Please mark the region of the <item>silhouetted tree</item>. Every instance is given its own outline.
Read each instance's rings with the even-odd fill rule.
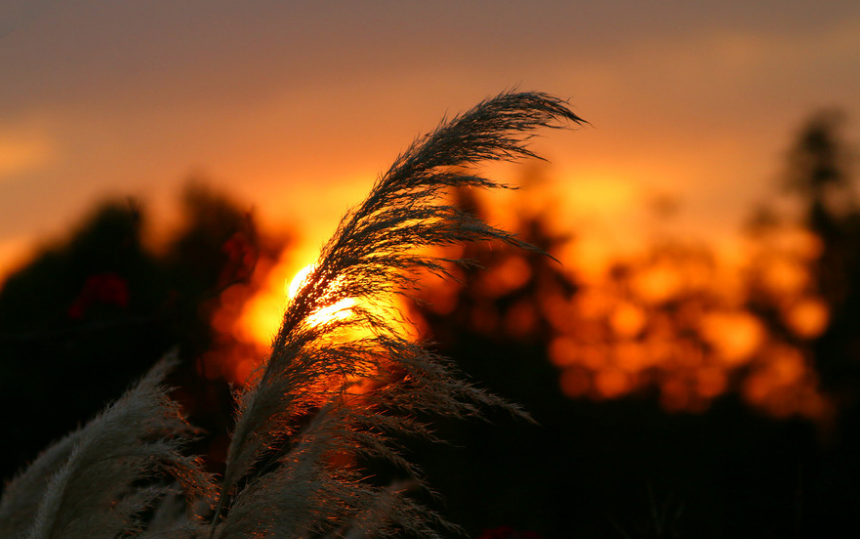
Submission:
[[[182,386],[181,400],[198,414],[195,419],[201,426],[215,432],[226,431],[231,405],[225,378],[210,380],[194,372],[202,367],[199,359],[215,338],[232,340],[232,336],[216,335],[210,320],[220,305],[220,293],[231,285],[247,281],[262,248],[265,256],[275,257],[285,245],[283,241],[259,241],[249,215],[224,196],[208,189],[198,182],[187,187],[182,200],[183,225],[157,254],[145,247],[146,214],[136,202],[109,202],[100,206],[66,239],[60,239],[42,249],[32,261],[8,277],[0,289],[0,395],[2,410],[26,409],[26,414],[3,413],[0,422],[0,432],[15,433],[16,444],[0,444],[0,476],[7,479],[18,466],[51,441],[91,416],[119,394],[169,349],[178,345],[185,363],[173,376],[173,383]],[[249,288],[243,292],[247,298],[255,291]]]
[[[821,240],[821,253],[811,268],[816,287],[827,301],[830,311],[830,319],[827,329],[813,346],[817,367],[825,387],[834,392],[847,404],[855,405],[860,387],[860,211],[854,187],[849,150],[841,135],[842,115],[836,111],[823,111],[813,116],[803,128],[789,155],[789,168],[786,174],[786,186],[799,197],[802,207],[804,225]]]

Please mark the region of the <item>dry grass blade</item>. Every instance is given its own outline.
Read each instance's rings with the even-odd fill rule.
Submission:
[[[416,252],[416,248],[472,241],[502,241],[527,249],[535,249],[511,235],[441,201],[448,190],[462,187],[503,188],[496,182],[459,171],[482,161],[535,157],[525,144],[533,129],[583,122],[562,100],[541,93],[504,93],[450,120],[412,144],[377,181],[367,199],[343,218],[334,236],[324,247],[314,269],[286,311],[270,356],[255,380],[240,396],[236,422],[212,533],[224,537],[301,535],[308,525],[303,518],[293,521],[264,510],[313,499],[330,508],[317,516],[327,523],[323,533],[354,523],[381,537],[398,529],[430,536],[435,515],[413,504],[407,497],[371,488],[349,473],[342,475],[332,468],[330,455],[341,452],[386,458],[415,474],[409,463],[399,457],[395,433],[429,434],[427,427],[414,419],[416,414],[477,415],[482,405],[504,406],[519,414],[518,409],[462,380],[443,359],[410,341],[398,330],[399,312],[391,307],[391,296],[417,286],[414,270],[423,269],[446,274],[445,262]],[[346,316],[318,317],[320,312],[345,300],[358,301]],[[355,380],[370,380],[375,390],[363,395],[352,394]],[[249,507],[260,508],[253,530],[245,526]],[[362,328],[362,337],[348,338],[348,329]],[[296,462],[302,460],[302,480],[297,482]],[[310,424],[296,419],[316,415]]]
[[[160,475],[172,476],[191,499],[205,497],[211,490],[211,479],[200,470],[198,460],[182,456],[180,451],[194,433],[180,415],[176,404],[168,399],[161,382],[176,361],[163,360],[137,385],[83,428],[47,451],[7,489],[3,504],[3,516],[7,518],[6,508],[19,511],[1,524],[5,537],[52,538],[74,539],[113,538],[139,530],[141,514],[171,490],[170,483],[152,479]],[[25,531],[21,525],[25,521],[29,529]]]
[[[0,537],[15,538],[23,536],[32,523],[39,505],[45,495],[49,480],[65,463],[81,436],[83,431],[79,430],[68,435],[42,452],[36,460],[6,485],[3,496],[0,500]]]

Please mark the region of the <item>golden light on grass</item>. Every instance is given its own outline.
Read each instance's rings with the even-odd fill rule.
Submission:
[[[309,277],[315,268],[315,264],[308,264],[298,271],[289,282],[285,285],[285,291],[289,300],[292,301],[307,283]]]
[[[237,384],[244,384],[252,371],[258,366],[270,347],[273,335],[278,331],[286,305],[296,294],[312,269],[312,265],[302,265],[298,260],[310,258],[311,254],[300,249],[282,255],[279,259],[259,258],[249,284],[235,285],[224,290],[218,298],[219,305],[212,317],[211,324],[219,336],[219,340],[232,339],[237,345],[228,351],[224,350],[205,356],[204,374],[209,377],[223,377]],[[347,316],[350,304],[344,303],[322,309],[310,322],[320,323],[338,316]]]
[[[299,293],[307,283],[314,269],[314,264],[306,264],[296,271],[296,253],[277,260],[261,259],[252,280],[255,284],[255,292],[248,298],[246,286],[233,286],[224,291],[219,298],[220,306],[213,316],[212,325],[219,334],[232,336],[241,346],[236,346],[229,353],[211,354],[205,357],[206,364],[205,374],[211,378],[222,377],[243,386],[260,365],[271,345],[272,336],[279,330],[284,309]],[[307,318],[307,323],[312,326],[345,319],[353,314],[353,308],[359,304],[354,298],[345,298],[332,305],[321,308]],[[369,387],[365,380],[355,377],[322,382],[317,389],[322,393],[341,386],[347,381],[349,394],[358,394],[367,391]],[[339,335],[347,339],[360,339],[368,334],[362,329],[353,327],[342,331]],[[379,315],[379,308],[365,307]]]
[[[229,301],[232,295],[241,294],[238,290],[228,289],[222,294],[221,307],[214,315],[213,325],[217,331],[231,334],[235,339],[256,348],[260,353],[253,357],[231,357],[228,378],[237,383],[243,383],[249,374],[259,363],[271,343],[272,335],[276,334],[280,326],[284,309],[289,301],[294,299],[314,269],[314,265],[297,263],[303,256],[305,260],[312,256],[303,250],[285,255],[278,260],[260,260],[255,275],[260,282],[256,284],[256,291],[248,298],[235,302]],[[320,309],[308,319],[308,324],[315,325],[348,317],[357,303],[355,299],[348,298]]]
[[[318,325],[337,320],[344,320],[353,314],[353,308],[357,306],[357,300],[353,298],[345,298],[333,304],[323,307],[317,311],[308,318],[308,323],[312,326]],[[289,300],[293,301],[307,284],[309,279],[315,268],[315,264],[309,264],[298,271],[285,287],[285,291]]]

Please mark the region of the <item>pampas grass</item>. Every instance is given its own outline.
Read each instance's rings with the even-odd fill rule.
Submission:
[[[3,537],[37,539],[86,537],[90,538],[130,536],[144,528],[143,515],[172,490],[174,484],[185,490],[190,502],[210,496],[212,482],[202,470],[199,460],[182,455],[183,446],[193,438],[194,431],[183,418],[176,403],[168,399],[161,381],[177,361],[169,356],[157,364],[143,380],[83,428],[60,441],[41,455],[28,469],[8,485],[0,504],[0,533]],[[159,476],[172,478],[173,482],[159,481]]]
[[[0,529],[5,537],[49,538],[140,537],[188,538],[331,537],[438,536],[456,528],[411,497],[407,490],[425,487],[420,470],[403,455],[404,436],[433,437],[427,417],[480,417],[482,407],[495,406],[527,418],[519,408],[465,381],[448,361],[408,337],[393,298],[417,288],[419,269],[447,276],[447,261],[428,256],[426,248],[473,241],[499,241],[535,251],[512,235],[442,202],[447,190],[466,187],[499,188],[499,183],[461,171],[480,162],[536,156],[524,144],[534,129],[582,122],[562,100],[540,93],[503,93],[450,120],[412,144],[376,182],[366,200],[346,214],[285,313],[268,358],[237,395],[235,426],[223,475],[218,482],[201,471],[197,461],[181,455],[182,445],[193,435],[160,385],[170,362],[160,364],[137,387],[83,429],[46,452],[7,488],[0,506]],[[183,491],[188,514],[170,524],[147,525],[146,512],[173,499],[169,489]],[[368,478],[360,463],[370,460],[389,462],[407,483],[378,484]],[[214,510],[206,502],[215,488]]]

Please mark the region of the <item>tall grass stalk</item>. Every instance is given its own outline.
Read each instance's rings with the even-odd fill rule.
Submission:
[[[197,460],[181,456],[181,446],[193,435],[159,384],[170,363],[161,363],[134,389],[86,427],[48,450],[6,488],[0,507],[0,531],[4,537],[48,538],[135,537],[191,538],[322,537],[385,537],[404,534],[435,538],[456,528],[410,496],[401,483],[387,485],[370,480],[361,464],[369,459],[391,463],[412,488],[426,488],[420,470],[404,456],[402,441],[407,435],[434,438],[427,417],[479,417],[484,406],[500,407],[527,418],[518,407],[467,382],[449,361],[409,338],[399,323],[404,319],[392,298],[415,290],[420,269],[446,276],[450,262],[427,255],[427,248],[463,242],[500,241],[534,251],[534,247],[444,202],[444,193],[460,187],[500,188],[504,185],[464,171],[481,162],[537,157],[525,144],[535,129],[584,122],[562,101],[546,94],[509,92],[483,102],[415,141],[376,182],[366,200],[346,214],[286,311],[267,360],[238,393],[235,423],[223,476],[219,480],[203,473]],[[175,484],[186,498],[187,512],[167,525],[147,526],[146,516],[163,509]],[[345,301],[350,304],[338,313],[321,316]]]

